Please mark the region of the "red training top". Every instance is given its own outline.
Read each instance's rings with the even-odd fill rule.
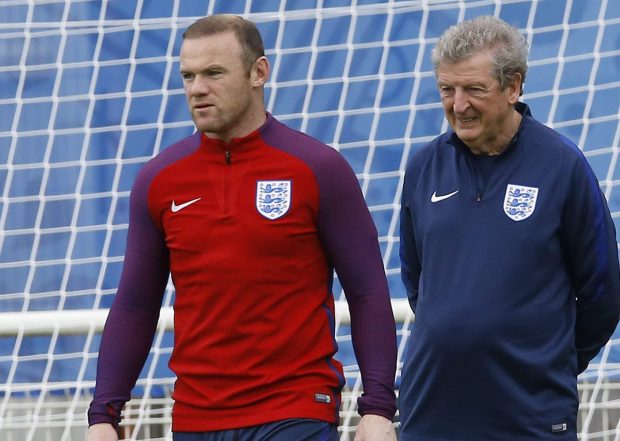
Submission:
[[[331,289],[334,268],[345,291],[352,319],[352,339],[366,394],[359,400],[360,414],[372,413],[392,418],[395,412],[394,381],[396,358],[395,327],[375,228],[353,171],[338,152],[306,135],[286,127],[268,114],[267,122],[257,131],[228,143],[197,133],[165,149],[142,169],[132,189],[128,239],[122,278],[103,333],[99,356],[96,392],[89,411],[89,424],[101,422],[119,423],[121,408],[128,399],[150,349],[169,273],[175,286],[175,344],[169,365],[177,376],[174,392],[173,431],[211,431],[256,425],[289,418],[312,418],[337,423],[341,389],[344,383],[342,365],[333,358],[337,348],[334,337],[334,301]]]

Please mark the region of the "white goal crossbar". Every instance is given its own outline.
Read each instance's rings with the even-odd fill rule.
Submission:
[[[17,312],[0,313],[0,336],[20,335],[49,335],[55,332],[62,335],[77,334],[82,334],[90,332],[101,332],[109,311],[105,309],[95,310],[64,310]],[[403,322],[414,317],[407,301],[403,299],[392,300],[392,306],[396,322]],[[173,307],[162,307],[158,327],[170,332],[173,328]],[[350,324],[350,317],[348,307],[345,301],[340,300],[335,302],[337,321],[341,324]]]

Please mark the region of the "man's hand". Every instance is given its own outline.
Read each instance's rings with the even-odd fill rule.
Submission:
[[[118,441],[118,435],[114,427],[110,424],[104,423],[91,425],[88,431],[87,441]]]
[[[392,422],[386,418],[378,415],[367,414],[362,417],[358,425],[354,439],[354,441],[396,441],[396,435]]]

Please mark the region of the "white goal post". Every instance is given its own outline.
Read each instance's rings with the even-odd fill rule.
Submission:
[[[129,191],[138,170],[154,155],[193,131],[179,75],[178,54],[183,30],[198,17],[221,12],[240,14],[258,23],[273,72],[266,88],[266,108],[284,123],[304,131],[339,150],[354,169],[376,224],[397,322],[400,379],[401,357],[414,322],[400,278],[398,216],[404,166],[413,151],[446,129],[429,54],[441,32],[458,21],[484,14],[498,15],[524,32],[530,45],[529,69],[523,97],[538,119],[574,141],[582,149],[597,176],[620,232],[620,0],[105,0],[1,0],[0,5],[0,438],[4,441],[83,441],[87,406],[92,397],[101,329],[120,279],[127,230]],[[171,284],[165,294],[159,330],[123,419],[123,437],[133,440],[169,440],[171,392],[175,380],[167,365],[172,348],[172,311],[174,292]],[[620,334],[620,329],[580,377],[579,440],[620,441]],[[357,423],[356,399],[362,387],[351,346],[346,304],[336,279],[338,357],[344,363],[347,382],[341,412],[341,441],[349,441]]]

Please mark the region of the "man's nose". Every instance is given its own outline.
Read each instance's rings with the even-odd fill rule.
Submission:
[[[199,96],[208,94],[210,88],[208,80],[198,75],[193,80],[190,84],[188,92],[191,96]]]
[[[463,113],[468,109],[469,105],[467,94],[461,89],[457,88],[455,91],[454,96],[453,109],[455,113],[459,114]]]

